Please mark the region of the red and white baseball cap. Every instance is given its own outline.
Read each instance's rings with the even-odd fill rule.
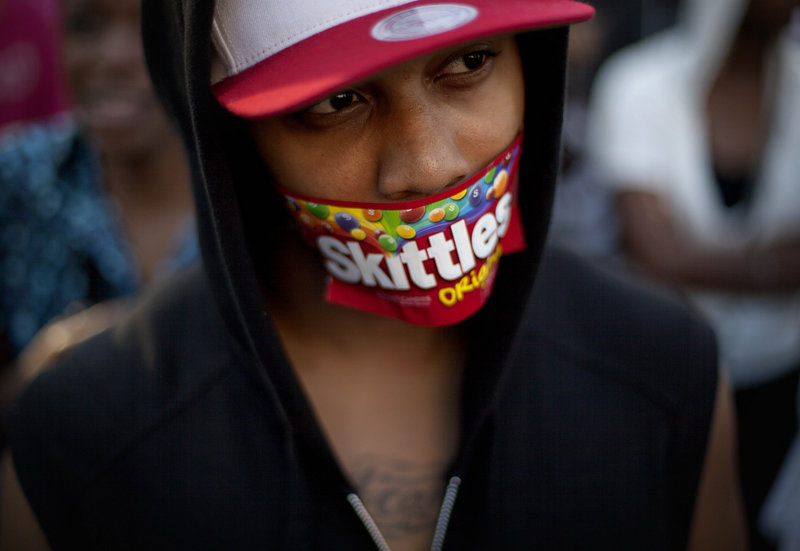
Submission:
[[[217,0],[213,24],[212,37],[216,55],[213,70],[213,93],[221,104],[234,114],[249,118],[268,116],[295,110],[364,80],[386,69],[425,54],[489,36],[568,24],[589,19],[594,11],[591,6],[572,0],[467,0],[451,2],[396,0]]]

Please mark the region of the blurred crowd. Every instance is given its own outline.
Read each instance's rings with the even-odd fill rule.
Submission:
[[[738,424],[739,465],[752,549],[800,549],[800,446],[797,442],[800,351],[800,11],[797,0],[589,0],[597,9],[597,17],[572,29],[561,179],[557,188],[550,240],[609,268],[675,291],[710,321],[719,338],[721,368],[735,389]],[[47,366],[65,348],[107,327],[133,304],[130,297],[197,260],[188,171],[182,146],[150,90],[140,46],[137,1],[0,0],[0,373],[3,404],[23,380]]]
[[[138,1],[0,0],[0,380],[0,398],[5,405],[20,384],[54,361],[64,349],[108,327],[133,305],[132,297],[146,287],[196,261],[198,254],[186,156],[181,142],[154,95],[145,66],[140,35]]]
[[[651,4],[636,23],[614,15],[623,3],[596,2],[599,16],[572,32],[570,90],[565,122],[565,151],[550,239],[602,264],[677,292],[710,322],[717,334],[721,368],[735,389],[741,483],[753,549],[800,549],[800,446],[795,442],[798,424],[798,372],[800,368],[800,154],[800,11],[797,0],[687,0]]]

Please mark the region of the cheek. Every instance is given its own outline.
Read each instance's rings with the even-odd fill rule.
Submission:
[[[475,160],[475,170],[479,170],[494,159],[501,151],[510,145],[522,129],[524,118],[524,91],[521,74],[519,78],[502,86],[494,86],[482,93],[476,100],[472,108],[466,111],[465,120],[461,127],[459,143],[469,158]]]
[[[502,82],[496,87],[497,121],[509,143],[514,139],[521,129],[524,121],[525,99],[525,85],[519,56],[515,56],[509,61],[510,69],[503,74]]]
[[[368,176],[376,171],[368,166],[368,159],[374,158],[373,152],[363,150],[362,142],[349,142],[348,147],[342,147],[341,139],[324,135],[307,135],[288,130],[281,124],[263,120],[251,126],[251,133],[261,157],[275,183],[293,192],[323,199],[336,199],[369,196],[364,194],[375,181]]]

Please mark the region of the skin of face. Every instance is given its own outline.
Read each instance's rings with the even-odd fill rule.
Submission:
[[[428,196],[453,186],[485,167],[513,141],[521,129],[524,110],[524,84],[519,52],[513,37],[492,37],[421,58],[319,102],[296,113],[251,121],[250,128],[261,156],[276,182],[288,190],[316,198],[365,202],[408,201]]]
[[[136,158],[156,150],[171,131],[167,120],[155,96],[146,71],[139,24],[139,0],[65,0],[63,7],[64,64],[70,87],[82,123],[104,156],[126,156]]]

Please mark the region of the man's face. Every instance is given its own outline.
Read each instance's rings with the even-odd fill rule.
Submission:
[[[252,121],[251,129],[261,155],[277,183],[293,192],[317,198],[361,202],[407,201],[432,195],[462,181],[486,166],[515,139],[522,126],[524,107],[524,87],[520,56],[513,37],[492,37],[422,58],[337,94],[296,113]]]

